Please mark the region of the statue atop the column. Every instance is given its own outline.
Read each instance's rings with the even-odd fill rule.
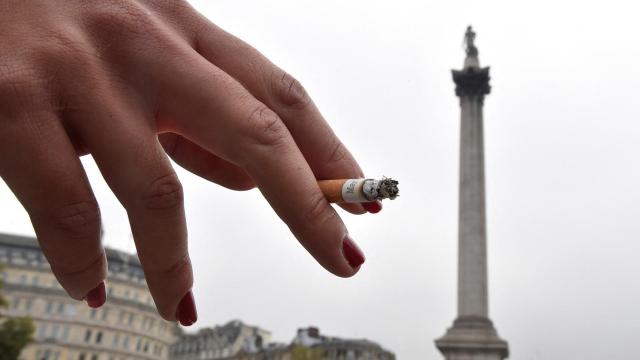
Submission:
[[[478,50],[474,43],[476,35],[471,26],[468,26],[465,35],[464,42],[466,53],[469,57],[477,57],[478,55]]]
[[[459,96],[480,96],[481,101],[485,95],[490,93],[491,88],[489,84],[489,67],[481,68],[478,55],[478,49],[475,44],[476,34],[473,30],[472,26],[468,26],[465,33],[464,40],[464,46],[466,53],[466,57],[464,61],[464,65],[462,70],[454,70],[453,73],[454,82],[456,83],[456,94]]]

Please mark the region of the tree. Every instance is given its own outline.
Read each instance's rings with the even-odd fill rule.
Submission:
[[[16,360],[25,346],[33,340],[33,335],[35,328],[31,319],[27,317],[7,317],[0,313],[0,360]],[[8,301],[0,294],[0,311],[8,307]],[[2,279],[0,279],[0,290],[2,289],[3,285]],[[0,264],[0,273],[2,273],[2,267]]]

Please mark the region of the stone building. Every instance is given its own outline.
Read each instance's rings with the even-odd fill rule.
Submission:
[[[30,316],[36,325],[35,342],[28,346],[20,356],[25,360],[126,360],[169,359],[169,346],[178,338],[178,325],[161,319],[158,314],[146,285],[142,269],[137,257],[111,249],[106,249],[108,261],[107,303],[99,309],[91,309],[84,303],[71,299],[54,278],[48,263],[42,254],[35,238],[0,234],[0,263],[4,268],[1,275],[4,281],[3,295],[9,302],[9,307],[2,312],[9,316]]]
[[[183,334],[173,346],[170,351],[172,360],[191,360],[214,359],[228,359],[240,353],[253,353],[262,349],[265,344],[269,343],[271,336],[269,332],[257,327],[247,325],[238,320],[234,320],[222,326],[217,326],[213,328],[205,328],[200,330],[194,334]]]
[[[27,316],[32,318],[36,329],[34,343],[27,346],[20,356],[20,360],[143,360],[160,359],[183,360],[296,360],[300,359],[345,360],[395,360],[395,355],[375,343],[364,339],[352,340],[321,335],[319,330],[314,327],[299,329],[291,344],[272,343],[270,332],[235,320],[221,326],[201,329],[196,334],[184,334],[176,323],[166,322],[158,314],[147,287],[139,260],[135,256],[111,249],[106,249],[109,267],[107,283],[107,302],[99,309],[91,309],[85,303],[71,299],[58,283],[40,249],[35,238],[4,234],[0,233],[0,264],[4,268],[0,275],[5,283],[1,293],[9,301],[9,308],[0,310],[2,316]],[[304,354],[314,354],[311,359]]]
[[[299,329],[296,336],[290,344],[269,343],[265,341],[267,337],[261,337],[251,333],[251,329],[257,329],[245,325],[238,321],[234,321],[222,327],[202,330],[198,334],[190,335],[175,344],[172,350],[172,359],[179,360],[221,360],[361,360],[395,360],[395,355],[383,348],[379,344],[363,339],[343,339],[321,335],[319,329],[314,327]],[[224,338],[230,334],[233,343],[246,345],[235,347],[238,351],[232,352],[215,351],[209,352],[214,348],[216,343],[225,343],[213,339]],[[207,341],[209,342],[208,350],[202,351]],[[246,329],[243,335],[238,335],[243,333],[239,329]],[[210,337],[212,333],[216,334],[215,338]]]
[[[301,346],[314,350],[318,350],[323,360],[395,360],[395,355],[374,342],[364,339],[344,339],[322,335],[317,327],[310,327],[297,330],[297,334],[292,343],[292,347]]]

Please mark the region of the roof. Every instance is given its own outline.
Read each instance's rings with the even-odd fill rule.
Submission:
[[[12,247],[34,249],[40,251],[40,247],[36,238],[31,236],[27,236],[3,233],[0,233],[0,246],[8,246]],[[113,261],[132,265],[141,266],[140,262],[136,254],[131,254],[118,250],[106,247],[105,249],[107,256],[109,262]]]
[[[0,245],[6,245],[19,247],[40,248],[35,237],[32,237],[17,235],[2,233],[0,233]]]
[[[239,320],[232,320],[222,326],[218,325],[214,327],[203,328],[194,333],[184,333],[180,336],[180,340],[172,346],[172,353],[193,353],[208,349],[222,349],[233,346],[240,341],[246,341],[246,336],[253,336],[268,332],[257,327],[248,325]],[[190,344],[195,348],[188,348]],[[249,335],[246,331],[249,331]]]

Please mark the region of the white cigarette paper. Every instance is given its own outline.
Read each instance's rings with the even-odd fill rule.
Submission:
[[[382,180],[368,179],[349,179],[323,180],[318,182],[321,189],[330,202],[339,203],[356,203],[371,202],[384,199],[395,199],[398,195],[399,191],[397,186],[398,182],[388,178],[383,178]]]

